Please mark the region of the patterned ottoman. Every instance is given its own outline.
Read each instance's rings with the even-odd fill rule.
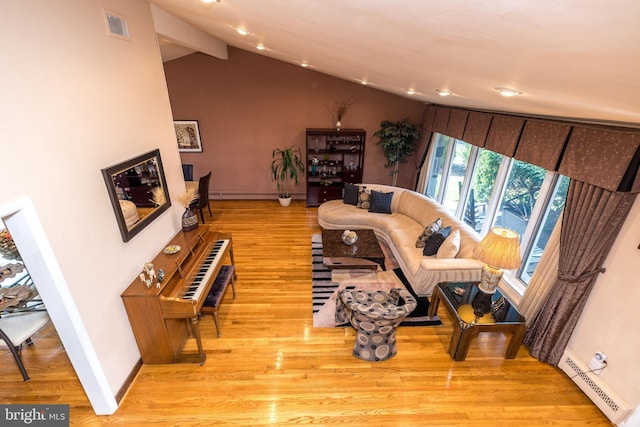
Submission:
[[[354,357],[370,361],[383,361],[392,357],[397,353],[396,344],[396,327],[417,307],[417,301],[406,289],[396,288],[392,289],[388,292],[384,291],[369,291],[359,290],[354,287],[347,287],[338,294],[343,315],[338,308],[337,317],[344,316],[356,330],[356,337],[353,352]]]

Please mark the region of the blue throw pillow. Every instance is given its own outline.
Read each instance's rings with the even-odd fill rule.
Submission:
[[[426,242],[423,251],[423,256],[429,256],[436,255],[439,248],[446,239],[450,234],[451,230],[450,226],[441,229],[430,237]]]
[[[393,192],[385,193],[371,190],[371,201],[369,209],[369,212],[378,213],[391,214],[391,203],[393,195]]]

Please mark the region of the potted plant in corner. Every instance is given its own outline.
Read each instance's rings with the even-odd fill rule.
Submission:
[[[289,206],[291,199],[291,195],[288,189],[289,180],[293,180],[298,185],[298,174],[305,172],[305,167],[301,157],[301,152],[299,146],[292,146],[292,147],[280,149],[274,149],[272,153],[272,161],[271,165],[272,179],[277,182],[277,186],[280,204],[284,207]]]
[[[381,122],[381,129],[374,133],[373,136],[378,137],[380,142],[376,143],[381,146],[384,154],[387,160],[385,167],[389,167],[393,166],[392,179],[392,185],[396,186],[398,172],[400,163],[406,163],[409,156],[415,152],[416,148],[416,143],[420,135],[418,129],[406,119],[398,122],[384,121]]]

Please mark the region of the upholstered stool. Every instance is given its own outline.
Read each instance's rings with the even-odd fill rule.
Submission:
[[[352,287],[348,287],[339,292],[339,299],[347,318],[356,331],[356,337],[353,350],[353,356],[367,361],[381,361],[389,359],[396,355],[396,327],[417,307],[417,300],[405,289],[395,288],[388,291],[369,291],[359,290]]]
[[[232,265],[223,265],[214,281],[210,290],[201,309],[201,313],[212,314],[218,338],[222,337],[221,336],[220,328],[218,318],[218,308],[224,296],[226,290],[229,283],[231,283],[233,294],[233,299],[236,299],[235,282],[235,267]]]

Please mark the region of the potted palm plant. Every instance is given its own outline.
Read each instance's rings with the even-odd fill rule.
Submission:
[[[271,165],[272,179],[277,182],[278,195],[281,206],[289,206],[291,199],[291,194],[288,189],[289,181],[293,180],[297,186],[299,181],[298,176],[299,173],[304,173],[305,167],[301,157],[301,152],[299,146],[293,146],[288,148],[278,148],[273,150],[272,155],[272,161]]]

